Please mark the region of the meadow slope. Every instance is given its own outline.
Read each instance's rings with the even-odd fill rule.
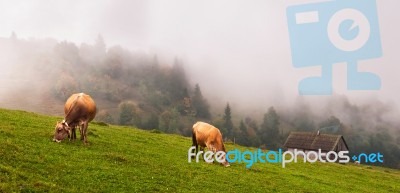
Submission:
[[[247,170],[244,164],[233,163],[230,168],[225,168],[218,164],[192,163],[187,163],[187,151],[191,144],[191,138],[117,126],[109,126],[99,123],[90,124],[88,137],[90,144],[86,146],[79,141],[70,142],[64,141],[58,144],[51,141],[55,123],[62,118],[41,115],[22,111],[0,109],[0,192],[146,192],[150,191],[173,192],[400,192],[400,171],[386,168],[368,166],[364,165],[356,166],[352,164],[343,165],[339,164],[307,163],[288,164],[285,169],[279,164],[256,164]],[[228,144],[226,149],[231,150],[236,148],[244,150],[244,147]]]

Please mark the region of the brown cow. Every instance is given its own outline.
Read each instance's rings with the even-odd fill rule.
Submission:
[[[215,153],[218,151],[222,151],[226,153],[225,147],[222,139],[222,135],[219,129],[207,123],[202,122],[198,122],[193,125],[192,136],[192,146],[195,146],[196,151],[196,155],[197,155],[198,149],[198,145],[200,145],[200,149],[203,150],[205,146],[206,147],[211,151]],[[223,164],[226,167],[230,166],[229,162],[227,162],[225,158],[225,157],[222,158],[226,161]]]
[[[81,136],[81,141],[82,139],[86,145],[87,141],[87,133],[88,123],[92,121],[95,117],[96,113],[96,104],[90,96],[83,93],[75,94],[69,97],[64,107],[65,116],[63,121],[56,124],[54,137],[53,141],[57,142],[61,142],[63,140],[68,136],[70,140],[72,139],[76,139],[76,127],[79,127],[80,132]]]

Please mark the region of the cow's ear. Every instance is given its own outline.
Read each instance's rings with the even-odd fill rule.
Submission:
[[[65,126],[62,128],[68,132],[70,132],[71,128],[69,126]]]
[[[64,126],[69,127],[68,123],[64,120],[63,119],[62,123]]]

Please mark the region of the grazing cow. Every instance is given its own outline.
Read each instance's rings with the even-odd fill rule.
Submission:
[[[200,150],[203,150],[205,146],[206,147],[211,151],[215,153],[218,151],[222,151],[226,153],[225,147],[222,139],[222,135],[219,129],[207,123],[202,122],[198,122],[193,125],[192,136],[192,146],[195,146],[196,151],[196,155],[198,151],[198,145],[200,145]],[[227,162],[225,157],[222,158],[226,161],[222,164],[226,167],[230,166],[229,162]]]
[[[96,113],[96,104],[90,96],[83,93],[75,94],[69,97],[64,107],[65,116],[63,121],[56,124],[54,138],[52,140],[59,143],[67,137],[71,140],[72,139],[76,139],[76,127],[79,127],[80,132],[81,136],[81,141],[82,139],[86,145],[87,143],[87,133],[88,123],[92,121],[95,117]]]

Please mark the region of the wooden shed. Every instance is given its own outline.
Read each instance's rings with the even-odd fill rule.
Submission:
[[[326,134],[322,134],[318,131],[319,132],[291,132],[288,137],[284,145],[287,150],[293,152],[295,148],[299,151],[302,151],[306,153],[310,151],[317,151],[320,149],[323,154],[324,154],[330,151],[338,152],[341,151],[350,151],[342,135]]]

